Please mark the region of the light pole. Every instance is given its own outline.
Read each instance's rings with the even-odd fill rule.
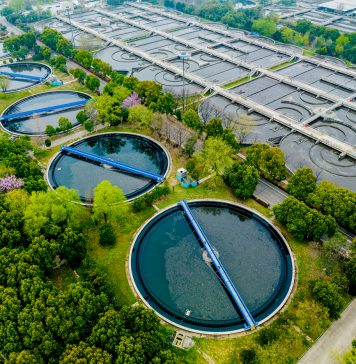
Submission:
[[[185,111],[185,60],[189,59],[189,54],[187,53],[180,53],[178,56],[178,58],[182,60],[182,64],[183,78],[183,84],[182,97],[182,106],[183,114]]]
[[[69,25],[70,23],[71,33],[71,40],[74,48],[75,45],[74,42],[74,38],[73,27],[71,21],[70,15],[70,11],[69,4],[66,8],[68,17]]]

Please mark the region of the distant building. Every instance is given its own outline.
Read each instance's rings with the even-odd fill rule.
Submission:
[[[356,10],[356,0],[335,0],[323,3],[318,6],[318,9],[325,11],[341,14],[345,15],[354,13]]]

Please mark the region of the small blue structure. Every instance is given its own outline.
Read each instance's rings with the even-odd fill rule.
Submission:
[[[53,112],[54,111],[71,109],[79,106],[83,106],[88,102],[88,98],[84,100],[76,101],[74,102],[56,105],[38,109],[30,110],[18,113],[10,114],[6,114],[1,117],[0,120],[1,121],[20,119],[26,117],[28,117],[34,115],[41,115]]]
[[[13,73],[2,71],[0,71],[0,75],[4,75],[14,79],[22,79],[27,80],[43,82],[45,78],[38,76],[28,75],[20,73]]]
[[[111,166],[124,171],[127,172],[145,177],[154,180],[160,184],[164,179],[164,177],[160,175],[132,166],[125,164],[124,163],[107,158],[102,157],[92,153],[82,151],[78,149],[72,147],[62,146],[60,150],[83,158]]]
[[[243,300],[225,269],[221,262],[217,256],[211,244],[193,214],[186,201],[184,199],[178,203],[182,208],[187,219],[190,225],[195,232],[207,253],[212,261],[212,263],[224,284],[225,287],[241,313],[244,318],[246,322],[245,327],[254,330],[257,325],[251,313]]]
[[[190,180],[192,179],[188,178],[188,174],[187,170],[183,168],[179,168],[177,171],[176,176],[177,180],[181,182],[182,186],[185,188],[191,187],[195,187],[200,183],[196,180]]]
[[[55,87],[63,85],[65,83],[61,80],[59,81],[55,78],[57,77],[52,76],[50,80],[50,83],[52,87]]]

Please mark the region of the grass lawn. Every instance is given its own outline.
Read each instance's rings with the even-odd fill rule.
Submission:
[[[290,302],[285,310],[277,315],[277,319],[267,326],[274,331],[276,337],[274,341],[268,344],[261,344],[258,340],[260,330],[254,333],[235,338],[216,339],[204,338],[195,338],[196,345],[190,350],[182,354],[182,362],[193,363],[206,363],[207,356],[216,363],[238,363],[241,350],[254,347],[260,363],[294,363],[331,324],[326,310],[313,300],[309,288],[309,281],[327,276],[324,272],[319,248],[316,244],[297,242],[281,226],[280,228],[288,240],[296,259],[297,269],[297,287]],[[128,283],[126,271],[126,266],[130,247],[135,233],[144,222],[156,212],[153,208],[149,208],[137,214],[130,212],[128,218],[129,223],[123,228],[117,227],[118,242],[113,248],[101,248],[98,243],[98,235],[94,227],[88,235],[89,255],[95,259],[98,264],[106,269],[110,282],[116,293],[116,299],[121,304],[133,304],[136,300]],[[263,207],[253,200],[241,201],[235,198],[227,187],[223,186],[210,189],[207,182],[195,188],[184,189],[180,185],[176,185],[169,195],[155,204],[160,209],[176,203],[181,199],[216,198],[240,202],[257,210],[269,218],[273,215],[271,210]]]
[[[303,55],[306,56],[312,57],[316,55],[316,52],[310,49],[303,49]]]
[[[250,77],[248,76],[231,82],[223,85],[222,88],[227,89],[234,87],[238,85],[249,81],[259,76],[255,75],[254,75]]]
[[[301,356],[328,327],[331,323],[326,309],[312,299],[309,286],[311,281],[321,278],[332,279],[337,273],[337,269],[328,277],[325,272],[325,262],[316,243],[299,242],[294,240],[282,226],[278,226],[288,241],[294,254],[297,268],[297,284],[291,299],[284,311],[279,313],[272,322],[267,325],[267,330],[273,331],[273,339],[268,343],[261,342],[260,337],[261,329],[240,337],[229,337],[217,339],[209,338],[195,338],[195,346],[188,351],[180,352],[181,363],[204,363],[208,361],[216,363],[240,363],[240,352],[246,349],[253,349],[260,363],[295,363]],[[155,208],[151,207],[134,214],[130,207],[125,225],[115,225],[117,240],[116,245],[110,248],[100,246],[98,242],[99,238],[97,228],[94,224],[89,223],[86,233],[88,244],[88,253],[107,274],[109,284],[113,289],[117,303],[121,305],[134,304],[137,300],[129,284],[126,268],[131,244],[135,234],[145,221],[156,213]],[[195,188],[184,188],[175,180],[175,172],[177,168],[185,165],[185,159],[175,150],[169,147],[172,158],[172,172],[168,179],[172,193],[155,203],[158,208],[162,209],[177,202],[182,199],[195,199],[214,198],[228,200],[242,203],[258,211],[274,222],[272,210],[262,206],[252,199],[244,201],[237,199],[225,185],[212,187],[206,182]],[[53,279],[60,288],[75,280],[74,275],[65,270]],[[99,132],[114,131],[134,131],[144,134],[150,135],[151,131],[135,129],[129,125],[104,129]],[[345,296],[347,302],[351,297]]]
[[[292,60],[294,61],[288,61],[278,65],[268,68],[269,71],[275,71],[286,67],[292,64],[297,62],[297,60]]]

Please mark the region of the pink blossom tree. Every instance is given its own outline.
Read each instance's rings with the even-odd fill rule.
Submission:
[[[24,183],[22,179],[15,178],[17,177],[13,175],[6,175],[6,177],[2,178],[0,178],[0,192],[4,192],[5,193],[9,191],[23,187]]]
[[[122,104],[122,108],[125,109],[130,108],[137,105],[141,104],[141,100],[136,92],[134,92],[124,100]]]

